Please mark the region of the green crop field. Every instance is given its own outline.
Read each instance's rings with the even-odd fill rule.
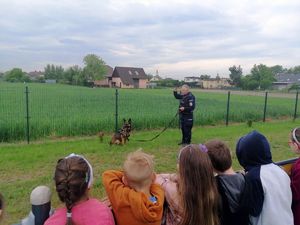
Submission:
[[[31,140],[47,137],[92,135],[99,131],[113,132],[115,125],[115,89],[79,87],[55,84],[28,84],[29,90],[29,106],[30,136]],[[118,108],[119,112],[119,127],[123,118],[132,118],[134,128],[138,130],[145,129],[154,129],[164,127],[172,119],[178,107],[178,101],[173,97],[172,90],[168,89],[126,90],[121,89],[118,96],[119,100]],[[26,109],[25,84],[12,84],[0,82],[0,142],[20,140],[25,140],[26,130]],[[193,90],[193,92],[196,97],[195,125],[211,125],[224,123],[226,111],[227,97],[227,93],[207,93]],[[229,122],[240,122],[250,120],[257,121],[263,118],[264,96],[258,96],[236,95],[231,95]],[[267,118],[292,117],[294,110],[294,98],[289,98],[272,97],[268,98]],[[175,128],[179,124],[175,122],[171,125]]]
[[[153,142],[142,143],[133,140],[138,139],[148,139],[157,133],[157,131],[138,131],[133,132],[130,142],[125,146],[110,146],[107,144],[110,137],[106,135],[102,144],[96,136],[80,138],[72,138],[65,140],[51,140],[37,141],[28,145],[23,143],[11,144],[0,144],[0,192],[4,195],[5,199],[6,210],[4,219],[1,224],[6,225],[12,224],[17,222],[28,214],[30,209],[29,197],[32,189],[39,185],[47,185],[53,190],[52,205],[55,209],[60,206],[53,184],[53,175],[55,166],[58,159],[72,153],[83,154],[91,163],[94,168],[95,181],[91,193],[92,196],[100,199],[105,195],[101,179],[101,174],[108,169],[116,169],[121,168],[125,157],[129,152],[142,148],[149,153],[155,155],[156,169],[157,172],[176,172],[177,155],[178,149],[177,143],[180,139],[181,132],[177,129],[170,129]],[[277,161],[291,158],[295,156],[289,148],[288,143],[289,132],[293,127],[298,126],[297,122],[287,121],[272,121],[268,123],[257,122],[253,123],[253,127],[249,128],[245,123],[239,124],[234,124],[228,127],[223,125],[219,126],[200,126],[193,128],[193,143],[203,143],[207,140],[217,138],[226,141],[232,150],[233,164],[235,169],[240,169],[235,156],[235,146],[238,138],[252,130],[255,129],[265,134],[271,144],[273,157],[274,161]]]

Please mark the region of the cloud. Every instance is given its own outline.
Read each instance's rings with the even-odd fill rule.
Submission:
[[[213,75],[219,74],[224,76],[228,75],[228,67],[234,64],[241,64],[245,72],[249,71],[253,64],[264,63],[269,65],[280,64],[287,66],[297,65],[300,59],[299,53],[300,17],[300,3],[295,0],[241,0],[228,0],[224,1],[212,0],[207,1],[185,0],[167,0],[163,1],[153,0],[62,0],[58,1],[46,0],[41,1],[35,0],[0,0],[0,31],[0,72],[16,67],[20,67],[26,70],[42,69],[47,63],[54,63],[66,66],[77,64],[82,65],[82,59],[85,54],[92,53],[98,54],[110,65],[136,66],[145,67],[148,72],[155,73],[157,68],[163,76],[182,78],[185,74],[196,75],[207,73]]]

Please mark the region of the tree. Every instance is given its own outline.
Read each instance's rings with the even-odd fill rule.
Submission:
[[[83,75],[86,81],[89,82],[91,81],[103,79],[105,74],[108,72],[106,66],[105,62],[98,56],[94,54],[89,54],[84,57],[83,61],[85,65],[85,66],[83,69]]]
[[[70,67],[66,70],[64,72],[64,82],[69,84],[76,85],[82,85],[84,84],[84,80],[82,78],[82,69],[77,65]]]
[[[146,74],[148,80],[150,81],[154,76],[152,74],[148,73],[149,74]]]
[[[279,73],[283,73],[287,71],[287,69],[286,68],[282,68],[284,67],[280,65],[277,65],[269,67],[273,75],[274,76]]]
[[[242,79],[242,69],[240,65],[238,67],[234,65],[230,67],[229,66],[230,76],[229,74],[231,81],[232,79],[232,84],[238,87],[241,87]]]
[[[300,72],[300,66],[296,66],[294,67],[293,67],[289,69],[288,69],[287,73],[292,74],[299,74]]]
[[[26,73],[21,70],[23,69],[17,68],[13,68],[13,69],[7,72],[6,71],[5,77],[5,81],[12,82],[30,82],[30,78],[26,75]]]
[[[48,64],[44,69],[44,75],[45,79],[48,79],[60,81],[63,80],[64,76],[64,70],[62,66],[60,64],[59,66],[52,64]]]
[[[251,70],[251,79],[252,79],[258,82],[259,86],[258,85],[258,89],[265,89],[269,88],[272,84],[273,81],[275,81],[274,75],[272,73],[271,69],[265,65],[261,64],[257,65],[255,64]]]
[[[241,82],[241,87],[246,90],[254,90],[258,88],[259,86],[259,85],[258,81],[254,80],[251,74],[249,74],[244,77],[242,77]]]
[[[210,75],[201,75],[200,78],[202,80],[209,80],[211,78]]]

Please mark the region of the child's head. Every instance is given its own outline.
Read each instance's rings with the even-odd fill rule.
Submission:
[[[236,149],[236,154],[240,165],[244,167],[246,171],[248,171],[254,167],[255,167],[267,164],[272,163],[272,157],[269,143],[265,136],[260,133],[256,131],[253,131],[240,138],[237,144]]]
[[[227,145],[222,141],[218,140],[212,140],[205,143],[205,145],[208,150],[208,154],[214,168],[217,173],[220,172],[222,173],[231,168],[232,164],[231,154],[229,149]]]
[[[179,191],[183,208],[183,219],[182,224],[198,224],[200,220],[205,224],[218,224],[218,194],[212,164],[207,153],[207,148],[203,145],[188,145],[181,149],[178,157],[179,173]]]
[[[65,203],[67,210],[67,224],[69,225],[73,224],[72,219],[72,207],[79,201],[86,197],[88,190],[91,186],[93,181],[93,172],[92,168],[90,164],[84,157],[79,155],[72,154],[67,157],[59,160],[56,167],[55,174],[54,178],[57,192],[60,200]]]
[[[153,156],[145,153],[143,151],[139,150],[134,152],[133,152],[128,155],[124,163],[123,170],[124,168],[124,176],[125,180],[130,187],[134,189],[138,189],[145,188],[151,185],[153,181],[154,177],[154,163]]]
[[[296,153],[300,153],[300,127],[296,128],[294,128],[291,132],[290,136],[289,145],[294,152]]]

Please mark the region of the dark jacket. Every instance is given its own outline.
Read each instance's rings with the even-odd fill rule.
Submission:
[[[195,99],[194,95],[190,92],[188,94],[184,95],[178,94],[175,90],[174,93],[173,91],[175,99],[180,99],[179,109],[180,107],[184,107],[184,110],[181,112],[179,113],[183,116],[191,116],[193,115],[193,111],[195,108]]]
[[[220,225],[249,225],[249,214],[246,208],[241,205],[241,200],[243,196],[245,187],[245,180],[244,175],[240,174],[241,173],[237,173],[233,175],[220,175],[216,176],[216,179],[219,193],[221,197],[221,206]]]

